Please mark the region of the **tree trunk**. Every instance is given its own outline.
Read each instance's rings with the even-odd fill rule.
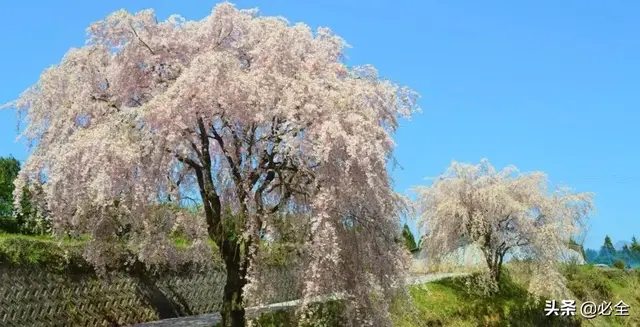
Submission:
[[[501,266],[499,265],[495,265],[492,269],[491,273],[492,275],[492,281],[497,285],[499,285],[501,274]]]
[[[244,327],[246,324],[246,318],[243,300],[243,288],[246,283],[246,270],[241,268],[241,251],[240,242],[228,240],[224,240],[221,249],[226,268],[226,282],[223,294],[223,301],[221,310],[222,322],[222,327]]]
[[[499,284],[501,276],[501,270],[504,256],[503,252],[498,250],[494,251],[490,249],[483,249],[484,254],[487,265],[489,270],[491,281],[495,284],[496,288],[495,291],[499,291]]]

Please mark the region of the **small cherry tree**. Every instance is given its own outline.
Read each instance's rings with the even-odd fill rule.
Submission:
[[[444,174],[436,178],[432,185],[415,187],[419,197],[416,202],[420,215],[419,220],[423,227],[429,228],[430,234],[425,243],[427,254],[435,260],[464,244],[475,243],[480,246],[489,269],[492,286],[497,286],[501,275],[501,267],[506,254],[525,256],[540,264],[544,268],[552,268],[566,249],[571,236],[579,232],[584,224],[585,218],[593,208],[591,193],[574,193],[563,186],[549,193],[547,177],[543,172],[520,174],[515,167],[510,166],[499,172],[484,158],[479,165],[475,165],[453,162]]]
[[[394,239],[399,230],[399,199],[392,189],[386,166],[393,147],[392,135],[400,119],[417,111],[415,92],[380,78],[371,66],[349,68],[342,62],[345,42],[323,27],[314,32],[304,24],[291,25],[281,18],[258,16],[255,10],[239,10],[229,3],[217,5],[211,15],[200,21],[188,21],[176,15],[159,22],[151,9],[134,14],[121,10],[89,26],[87,45],[69,51],[59,64],[45,71],[38,82],[8,106],[16,108],[26,122],[25,137],[36,144],[18,179],[18,188],[36,181],[46,181],[43,186],[54,229],[91,235],[87,256],[97,267],[108,264],[108,254],[124,225],[129,232],[128,244],[145,263],[178,262],[188,252],[191,260],[207,260],[212,250],[206,240],[213,240],[226,267],[222,314],[224,327],[245,325],[244,298],[261,277],[250,272],[261,242],[282,215],[300,218],[293,225],[304,240],[305,298],[333,291],[349,291],[359,323],[384,324],[390,292],[402,285],[403,256]],[[198,219],[163,204],[182,202],[192,198],[201,210]],[[170,234],[178,228],[189,240],[187,249],[178,253]]]

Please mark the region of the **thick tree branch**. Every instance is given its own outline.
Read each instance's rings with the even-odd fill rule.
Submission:
[[[198,134],[200,138],[201,148],[199,153],[201,161],[203,164],[202,180],[198,181],[201,191],[203,194],[203,201],[208,203],[211,208],[212,214],[211,218],[207,219],[208,227],[213,233],[209,234],[215,236],[217,241],[220,242],[222,233],[221,227],[221,204],[220,199],[215,190],[212,175],[212,169],[209,140],[203,119],[200,116],[197,121],[199,132]]]

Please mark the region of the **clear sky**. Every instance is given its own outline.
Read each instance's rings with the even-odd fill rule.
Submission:
[[[348,51],[349,64],[374,64],[383,76],[411,87],[421,93],[424,112],[402,126],[397,135],[397,157],[403,169],[393,172],[397,190],[402,191],[442,172],[452,160],[477,163],[483,156],[500,167],[513,163],[523,171],[540,170],[547,172],[552,183],[564,183],[578,190],[596,193],[597,216],[592,217],[586,246],[599,247],[607,233],[616,241],[629,240],[634,233],[640,237],[640,215],[634,207],[640,202],[640,61],[640,3],[636,1],[520,1],[401,1],[272,1],[235,1],[239,8],[258,7],[264,15],[282,15],[291,21],[329,27],[354,47]],[[43,1],[0,1],[0,104],[12,100],[24,89],[35,82],[43,69],[58,62],[70,46],[83,46],[86,26],[120,8],[132,11],[153,7],[161,20],[176,12],[190,19],[199,19],[208,15],[215,1],[123,1]],[[24,145],[15,143],[15,112],[1,111],[0,116],[0,157],[11,154],[23,161],[27,155]]]

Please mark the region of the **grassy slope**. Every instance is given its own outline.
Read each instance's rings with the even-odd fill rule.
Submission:
[[[407,327],[428,326],[601,326],[640,326],[640,288],[640,271],[628,272],[610,269],[602,269],[591,266],[568,266],[565,271],[569,289],[574,293],[579,305],[582,301],[589,300],[599,303],[604,300],[610,301],[614,304],[621,300],[630,305],[630,317],[600,317],[590,320],[580,318],[578,322],[565,320],[560,317],[544,317],[544,299],[537,299],[527,292],[526,285],[527,276],[523,276],[521,267],[509,267],[508,274],[502,283],[502,291],[493,297],[484,297],[470,292],[464,278],[443,280],[411,288],[411,294],[415,304],[415,308],[397,303],[392,311],[395,326]]]
[[[580,301],[592,301],[599,304],[603,301],[612,302],[612,307],[621,300],[630,306],[629,313],[630,317],[617,317],[614,315],[607,317],[602,316],[588,321],[584,326],[640,326],[640,269],[635,269],[630,271],[626,271],[609,268],[600,268],[589,265],[576,267],[572,266],[568,267],[565,272],[568,287]]]
[[[79,253],[82,240],[75,240],[67,239],[60,241],[54,240],[48,237],[31,236],[10,234],[0,234],[0,265],[9,264],[19,264],[40,265],[45,266],[49,265],[58,266],[62,265],[69,251]]]
[[[93,269],[83,256],[84,245],[88,242],[88,237],[59,239],[46,236],[31,236],[16,234],[6,234],[0,233],[0,265],[4,268],[34,268],[62,274],[77,273],[93,273]],[[125,241],[115,242],[112,253],[114,261],[109,265],[108,270],[147,271],[139,261],[134,265],[128,264],[133,257],[133,249]],[[186,249],[189,244],[186,240],[174,236],[174,242],[178,250]],[[212,262],[214,266],[222,266],[221,261],[218,256],[214,256]],[[160,270],[170,267],[165,265],[159,265]],[[215,249],[215,244],[210,241],[210,246]],[[187,269],[188,263],[182,267]]]

